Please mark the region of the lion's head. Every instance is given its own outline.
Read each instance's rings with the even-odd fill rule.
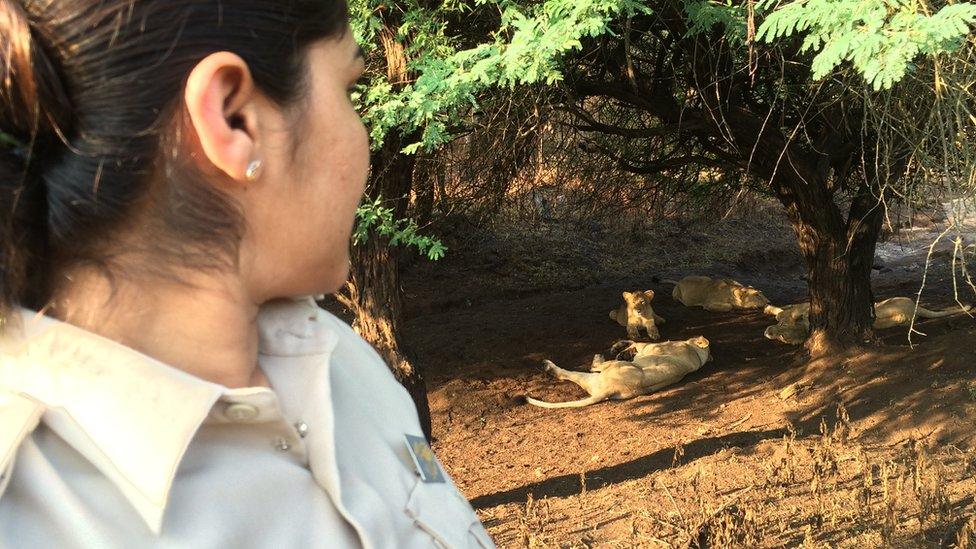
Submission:
[[[655,294],[653,290],[639,291],[631,292],[623,291],[622,296],[627,306],[627,316],[628,320],[637,318],[643,320],[642,324],[649,325],[654,329],[648,328],[648,336],[652,339],[658,339],[660,336],[656,327],[654,313],[651,304]]]
[[[651,303],[655,294],[653,290],[630,292],[624,291],[622,295],[624,300],[628,305],[628,311],[635,311],[646,317],[651,317]]]
[[[686,341],[694,346],[698,351],[699,356],[705,357],[701,364],[714,360],[710,353],[710,342],[704,336],[697,336]]]
[[[739,307],[748,308],[763,308],[771,303],[761,291],[750,286],[737,287],[733,289],[733,293]]]
[[[809,323],[802,322],[783,322],[767,327],[764,332],[764,336],[768,339],[794,345],[798,345],[804,343],[809,335]]]

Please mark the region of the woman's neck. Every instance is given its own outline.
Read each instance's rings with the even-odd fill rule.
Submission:
[[[239,280],[231,276],[197,276],[182,283],[115,278],[112,284],[102,275],[90,270],[66,276],[68,282],[56,295],[49,312],[54,317],[127,346],[166,364],[208,381],[234,388],[253,386],[267,386],[267,380],[257,365],[258,347],[257,316],[259,306],[251,300]]]

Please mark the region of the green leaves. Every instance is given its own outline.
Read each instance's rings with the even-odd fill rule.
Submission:
[[[764,19],[757,32],[757,39],[769,42],[805,32],[801,51],[818,51],[812,63],[813,77],[820,80],[843,62],[850,62],[875,90],[887,89],[903,78],[918,55],[934,55],[955,50],[963,43],[976,19],[976,6],[966,2],[946,5],[930,16],[927,7],[918,2],[902,0],[798,0],[775,10]]]
[[[692,0],[684,3],[684,8],[689,24],[688,34],[692,36],[710,31],[716,25],[721,25],[725,30],[728,37],[738,43],[744,42],[746,35],[746,20],[747,10],[745,4],[733,4],[731,0],[727,0],[723,3],[711,0]]]
[[[550,0],[520,3],[510,0],[476,0],[439,3],[436,8],[423,8],[419,2],[401,2],[403,23],[397,30],[398,39],[405,43],[410,72],[417,77],[403,86],[392,86],[384,74],[374,76],[359,104],[370,131],[372,146],[378,149],[388,132],[395,129],[403,135],[422,129],[421,141],[404,148],[405,155],[432,149],[452,139],[450,128],[462,125],[466,114],[478,105],[477,97],[495,87],[509,87],[539,83],[554,84],[562,78],[558,63],[565,53],[581,48],[583,39],[599,36],[609,31],[608,25],[618,14],[644,12],[648,9],[638,0]],[[452,22],[476,9],[497,9],[498,24],[484,34],[477,44],[461,47],[461,36],[450,36],[449,29]],[[381,23],[376,14],[382,3],[371,0],[359,0],[350,4],[357,36],[375,48]]]
[[[376,234],[390,238],[389,245],[394,246],[399,245],[417,248],[420,253],[425,255],[431,260],[441,259],[446,253],[447,249],[440,240],[418,234],[419,227],[413,219],[395,219],[393,209],[382,205],[384,200],[380,197],[373,201],[362,204],[357,210],[356,215],[357,222],[353,234],[353,243],[358,246],[368,238],[372,229]]]

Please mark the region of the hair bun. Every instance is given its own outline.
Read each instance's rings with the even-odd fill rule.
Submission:
[[[32,28],[27,12],[18,0],[0,0],[0,130],[18,138],[33,140],[39,136],[66,133],[71,120],[71,104],[56,67],[37,39],[37,29]]]

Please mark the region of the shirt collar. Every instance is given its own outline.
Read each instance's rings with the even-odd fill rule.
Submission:
[[[217,401],[230,389],[191,375],[113,341],[23,308],[16,325],[7,326],[0,335],[0,384],[45,404],[44,423],[95,465],[123,493],[154,533],[159,534],[175,473],[189,444]],[[303,356],[330,353],[338,338],[327,322],[317,322],[320,310],[311,300],[282,300],[263,307],[258,316],[260,354],[267,356]]]

